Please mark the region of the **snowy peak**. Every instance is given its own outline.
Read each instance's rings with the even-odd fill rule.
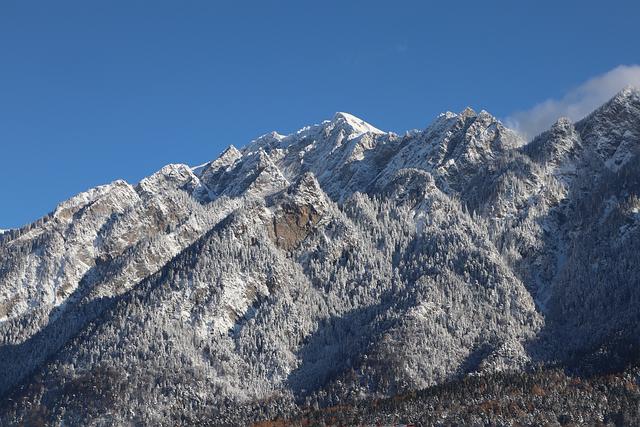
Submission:
[[[548,132],[557,140],[578,139],[579,137],[576,130],[573,122],[569,118],[565,117],[560,117],[552,126]]]
[[[636,104],[640,103],[640,88],[632,86],[628,86],[622,90],[611,99],[606,105],[612,105],[616,104],[619,105]]]
[[[561,129],[566,129],[573,128],[573,123],[569,118],[565,117],[560,117],[552,126],[552,130]]]
[[[242,153],[238,150],[231,144],[217,159],[207,164],[202,168],[202,172],[200,173],[200,177],[207,181],[210,176],[220,171],[229,167],[242,157]]]
[[[256,160],[255,167],[252,172],[255,176],[250,184],[246,188],[246,192],[249,194],[263,197],[274,193],[284,188],[290,184],[280,170],[263,150],[260,150]]]
[[[231,150],[226,158],[213,161],[211,167],[202,172],[202,182],[209,192],[209,200],[213,200],[222,195],[233,197],[239,197],[243,195],[265,196],[280,190],[288,185],[288,181],[264,149],[260,148],[254,152],[246,152],[243,156],[237,151]]]
[[[469,106],[467,106],[463,111],[459,113],[459,117],[463,118],[464,119],[474,117],[478,116],[474,109]]]
[[[530,155],[532,159],[543,164],[546,164],[554,168],[569,159],[578,156],[582,146],[581,138],[572,121],[562,116],[551,128],[534,139],[531,143],[524,147],[524,151]]]
[[[430,172],[446,192],[455,189],[461,190],[466,184],[468,179],[507,151],[520,146],[525,143],[516,133],[507,128],[494,116],[483,110],[477,113],[469,107],[458,114],[447,112],[439,115],[432,124],[422,132],[404,138],[397,152],[378,175],[376,188],[386,188],[387,184],[396,179],[396,172],[406,168]]]
[[[523,145],[524,141],[513,131],[505,126],[494,116],[485,110],[478,112],[467,106],[464,110],[457,114],[449,111],[440,114],[426,129],[424,133],[427,139],[436,140],[447,140],[461,137],[468,143],[486,145],[485,143],[490,142],[495,146],[506,147],[513,147]]]
[[[231,145],[227,148],[223,152],[215,162],[218,162],[218,164],[230,165],[237,160],[243,155],[234,145]]]
[[[636,88],[629,87],[619,93],[607,103],[576,124],[576,128],[580,134],[585,144],[595,150],[610,170],[617,170],[631,159],[640,145],[640,91]]]
[[[586,124],[595,121],[616,118],[613,116],[618,115],[618,119],[628,119],[632,116],[637,117],[640,110],[640,89],[633,87],[627,87],[618,93],[610,100],[594,111],[578,123]]]
[[[287,149],[293,146],[297,146],[303,141],[311,140],[316,141],[324,141],[334,145],[341,145],[343,141],[347,141],[355,139],[367,134],[383,135],[385,133],[365,121],[347,113],[339,112],[334,115],[333,120],[326,120],[319,124],[304,127],[294,133],[284,136],[275,131],[261,136],[250,143],[241,151],[245,154],[256,152],[261,149],[270,152],[275,149]]]
[[[59,204],[53,212],[53,218],[64,222],[71,221],[77,218],[77,214],[89,206],[95,204],[101,199],[111,198],[119,202],[131,198],[135,198],[135,192],[132,186],[122,180],[117,180],[109,184],[98,186],[77,195]]]
[[[150,176],[140,181],[137,188],[141,195],[148,196],[157,194],[168,189],[180,189],[186,191],[190,194],[201,186],[199,178],[194,173],[191,167],[184,164],[170,164]]]
[[[514,132],[507,128],[495,117],[483,109],[478,113],[468,107],[456,116],[448,119],[444,116],[444,121],[438,128],[434,129],[435,133],[431,136],[436,144],[440,146],[440,156],[439,163],[446,167],[455,163],[459,166],[465,164],[469,165],[482,163],[507,149],[514,148],[524,143]]]
[[[270,147],[277,146],[286,136],[280,134],[277,132],[273,131],[257,138],[249,143],[242,151],[244,153],[249,153],[257,151],[260,149],[269,149]],[[289,135],[290,138],[293,135]],[[297,132],[300,133],[302,130]]]
[[[361,119],[353,115],[343,112],[337,112],[329,123],[334,127],[337,127],[344,130],[349,134],[348,139],[354,139],[366,133],[381,134],[385,133]]]

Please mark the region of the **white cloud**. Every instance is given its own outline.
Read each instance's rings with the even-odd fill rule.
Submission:
[[[640,65],[621,65],[601,75],[594,77],[570,91],[560,99],[549,99],[534,106],[530,110],[516,112],[506,118],[505,123],[510,127],[516,130],[528,139],[547,129],[561,117],[567,117],[574,121],[581,119],[614,96],[618,92],[628,86],[640,87]]]

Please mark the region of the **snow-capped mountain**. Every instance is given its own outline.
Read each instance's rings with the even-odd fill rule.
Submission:
[[[401,135],[382,131],[347,112],[287,136],[274,132],[260,137],[240,149],[230,146],[218,158],[197,167],[172,163],[134,186],[121,180],[89,190],[59,204],[51,214],[21,229],[0,231],[0,412],[2,424],[42,422],[53,425],[114,425],[238,424],[315,407],[394,396],[466,377],[558,364],[579,369],[584,359],[598,354],[602,363],[621,359],[619,348],[637,344],[640,295],[640,92],[629,88],[576,124],[564,118],[528,143],[486,111],[444,112],[426,129]]]

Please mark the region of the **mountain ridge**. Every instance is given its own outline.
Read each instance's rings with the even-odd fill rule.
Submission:
[[[30,404],[43,408],[47,422],[174,425],[184,417],[214,424],[243,423],[304,405],[320,407],[403,394],[474,375],[529,371],[537,366],[583,366],[575,362],[602,353],[618,360],[628,342],[634,344],[640,322],[633,306],[639,301],[637,255],[640,251],[640,170],[640,91],[628,88],[576,124],[563,118],[528,143],[486,111],[443,112],[425,129],[400,135],[384,132],[346,112],[288,135],[271,132],[238,149],[231,145],[215,159],[198,166],[168,165],[133,186],[121,180],[78,194],[35,223],[0,234],[0,367],[6,375],[0,382],[0,394],[12,403],[0,408],[0,419],[9,424],[27,421]],[[83,396],[87,407],[79,408],[71,396]]]

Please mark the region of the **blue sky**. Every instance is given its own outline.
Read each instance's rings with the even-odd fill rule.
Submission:
[[[59,202],[83,190],[121,177],[133,183],[168,163],[200,164],[215,157],[229,144],[240,146],[271,129],[286,133],[331,117],[335,111],[348,111],[385,130],[401,131],[425,127],[440,111],[459,111],[468,105],[487,110],[502,118],[515,117],[550,99],[560,103],[579,92],[586,81],[611,72],[616,66],[640,64],[637,28],[639,2],[537,1],[435,2],[413,1],[252,1],[54,1],[0,0],[0,196],[0,228],[17,227],[48,213]]]

